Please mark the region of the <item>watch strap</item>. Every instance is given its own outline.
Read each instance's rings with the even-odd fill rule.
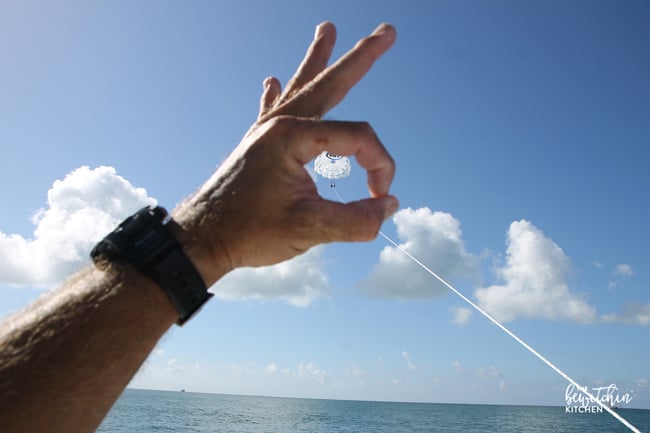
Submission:
[[[167,213],[164,208],[147,206],[126,219],[112,232],[96,245],[91,252],[91,256],[97,265],[103,260],[110,261],[121,258],[135,266],[138,270],[158,283],[168,296],[179,314],[178,324],[181,325],[191,318],[213,295],[207,291],[207,287],[198,271],[183,251],[181,246],[164,223]]]
[[[192,263],[183,252],[181,248],[177,243],[177,247],[171,249],[150,267],[149,275],[160,285],[169,297],[179,314],[178,324],[181,325],[191,318],[213,295],[208,291],[202,278]],[[167,227],[161,226],[167,231]]]

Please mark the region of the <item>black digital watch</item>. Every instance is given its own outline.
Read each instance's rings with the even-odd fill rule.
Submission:
[[[147,206],[126,219],[92,249],[90,255],[96,265],[101,268],[104,261],[110,262],[119,259],[124,259],[132,264],[142,273],[156,281],[169,297],[179,314],[178,325],[182,325],[198,311],[213,294],[209,293],[202,278],[166,225],[167,212],[164,208]]]

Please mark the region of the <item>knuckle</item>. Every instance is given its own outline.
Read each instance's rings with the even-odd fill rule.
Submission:
[[[365,135],[370,135],[374,137],[375,135],[374,129],[368,121],[357,121],[357,126],[361,132]]]
[[[279,115],[273,117],[267,121],[267,123],[269,130],[273,130],[276,132],[280,132],[285,131],[293,127],[296,123],[296,119],[294,116],[286,115]]]

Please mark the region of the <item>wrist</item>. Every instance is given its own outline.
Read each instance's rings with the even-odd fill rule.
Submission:
[[[184,253],[194,265],[208,288],[212,286],[227,273],[233,269],[231,262],[217,234],[219,227],[218,221],[204,215],[189,204],[185,203],[172,212],[172,218],[167,226],[180,245]]]
[[[132,265],[144,275],[152,279],[167,295],[178,312],[178,324],[182,325],[196,313],[212,295],[208,291],[203,279],[193,263],[187,256],[167,224],[169,221],[166,210],[160,207],[147,206],[126,219],[93,248],[91,256],[98,267],[104,269],[109,264],[124,261]]]

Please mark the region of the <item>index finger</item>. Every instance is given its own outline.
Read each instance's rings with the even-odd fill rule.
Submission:
[[[305,117],[320,117],[339,103],[353,86],[366,74],[375,61],[392,46],[396,38],[396,31],[394,27],[388,24],[382,24],[369,36],[361,40],[349,51],[334,64],[323,71],[291,98],[277,108],[268,113],[265,118],[278,115],[293,115]]]
[[[336,27],[330,22],[325,21],[317,26],[315,37],[308,49],[304,59],[293,76],[288,82],[284,92],[280,99],[280,104],[288,100],[306,84],[312,80],[326,68],[332,52],[336,38]]]

